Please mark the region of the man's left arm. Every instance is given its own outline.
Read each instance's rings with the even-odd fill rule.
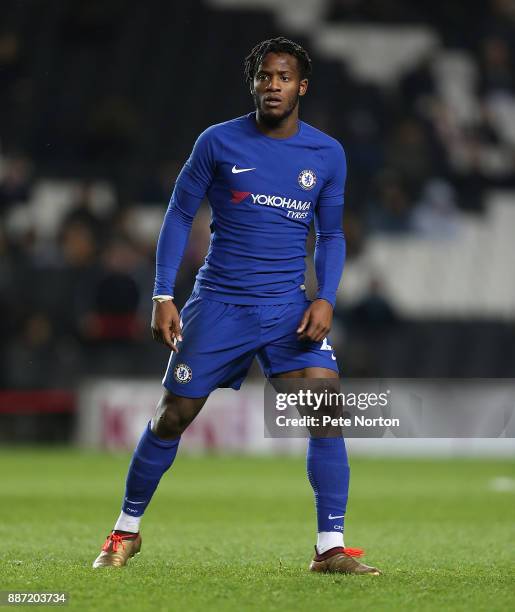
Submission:
[[[331,157],[332,172],[321,193],[315,212],[315,224],[316,240],[314,258],[318,289],[316,298],[305,312],[297,332],[300,340],[321,341],[330,331],[338,286],[342,275],[346,252],[343,228],[344,189],[346,176],[346,162],[343,148],[339,147]]]
[[[343,203],[339,206],[319,206],[315,219],[316,240],[314,258],[318,289],[316,298],[304,314],[301,324],[297,330],[302,340],[321,341],[330,331],[338,286],[344,267],[346,249],[342,225],[343,211]]]

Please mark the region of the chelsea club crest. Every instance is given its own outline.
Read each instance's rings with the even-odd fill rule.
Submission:
[[[176,365],[174,372],[174,377],[177,382],[183,384],[190,382],[192,378],[192,372],[191,368],[187,365],[183,363]]]
[[[315,186],[317,178],[313,170],[309,169],[306,169],[301,171],[298,177],[298,182],[301,188],[305,190],[311,190]]]

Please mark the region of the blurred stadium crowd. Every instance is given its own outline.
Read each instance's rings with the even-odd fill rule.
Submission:
[[[5,388],[69,388],[88,375],[161,375],[167,351],[151,341],[149,332],[155,241],[175,177],[198,134],[207,126],[253,110],[242,74],[243,58],[257,41],[284,33],[306,45],[314,61],[314,72],[300,117],[342,141],[349,161],[345,222],[349,263],[362,255],[373,235],[453,239],[460,214],[484,215],[486,196],[492,189],[515,190],[515,0],[495,0],[478,3],[393,0],[329,0],[316,15],[330,29],[343,24],[348,32],[362,32],[360,52],[365,56],[374,46],[369,33],[399,26],[408,38],[422,28],[429,43],[392,78],[364,76],[349,63],[329,54],[305,31],[288,31],[277,18],[277,7],[296,12],[296,3],[258,1],[167,1],[77,0],[72,1],[4,0],[0,9],[0,329],[0,385]],[[344,374],[366,376],[511,376],[515,365],[515,333],[512,319],[434,316],[419,318],[404,313],[385,291],[381,277],[371,278],[364,293],[342,301],[336,312],[334,341]],[[177,303],[184,303],[209,241],[209,213],[206,205],[196,220],[177,286]],[[402,35],[396,43],[409,60],[410,48],[402,49]]]

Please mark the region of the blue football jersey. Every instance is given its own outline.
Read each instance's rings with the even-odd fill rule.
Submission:
[[[235,304],[289,303],[305,300],[304,285],[306,242],[310,225],[319,206],[342,206],[346,173],[345,155],[341,143],[306,123],[299,120],[297,133],[290,138],[278,139],[266,136],[257,127],[255,113],[250,114],[210,127],[201,134],[177,180],[177,186],[191,195],[201,198],[207,196],[212,211],[211,240],[205,263],[198,272],[194,290],[213,299]]]

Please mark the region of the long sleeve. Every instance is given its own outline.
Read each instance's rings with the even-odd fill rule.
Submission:
[[[193,220],[203,198],[193,195],[176,186],[174,190],[163,222],[158,241],[156,259],[156,275],[153,295],[174,295],[174,289],[176,277],[188,240]]]
[[[344,202],[344,194],[347,170],[345,153],[341,144],[337,143],[325,162],[330,170],[328,179],[321,192],[315,212],[315,222],[316,240],[314,261],[318,285],[317,299],[326,299],[334,308],[336,301],[336,294],[343,269],[345,260],[346,248],[342,225]]]
[[[339,206],[327,206],[319,205],[315,215],[315,222],[316,240],[314,258],[316,274],[318,285],[317,299],[324,299],[335,306],[336,300],[336,294],[344,266],[346,250],[345,240],[342,225],[344,203]]]
[[[156,259],[156,275],[153,295],[173,295],[176,277],[187,243],[194,217],[211,183],[216,165],[212,134],[214,129],[208,128],[198,138],[188,159],[184,165],[177,179],[163,223],[158,241]]]

